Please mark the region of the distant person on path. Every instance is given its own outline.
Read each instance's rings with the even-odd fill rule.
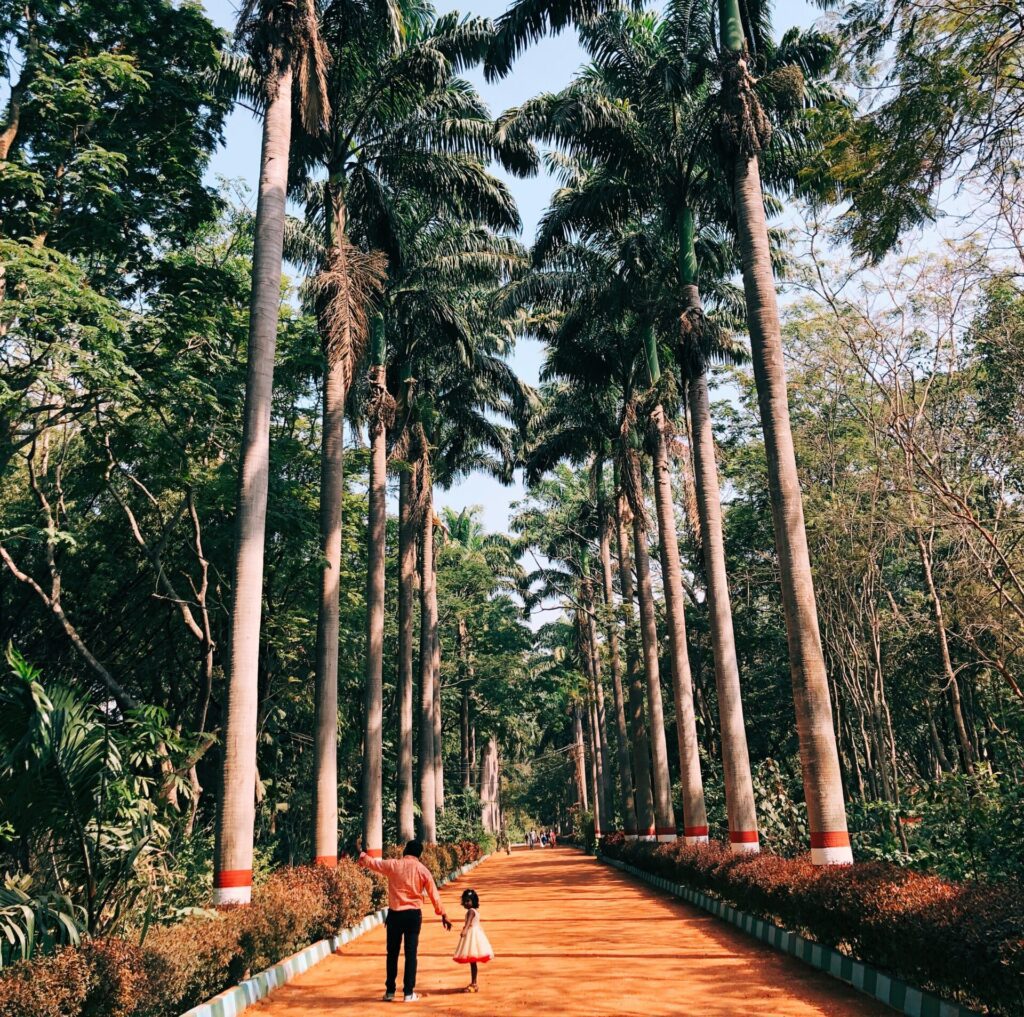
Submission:
[[[549,834],[549,846],[554,849],[557,845],[557,837],[556,833],[554,829],[552,829]]]
[[[548,844],[548,836],[546,832],[542,832],[540,836],[540,843],[542,848],[546,848]]]
[[[404,941],[405,964],[403,982],[404,1002],[414,1002],[421,998],[415,993],[418,943],[422,922],[422,905],[424,893],[428,896],[446,931],[451,931],[452,925],[444,911],[433,876],[420,860],[423,845],[417,840],[408,841],[402,859],[380,859],[372,857],[362,851],[361,839],[356,843],[359,850],[358,865],[386,876],[388,887],[386,986],[383,1000],[390,1003],[395,997],[399,954]]]
[[[465,991],[472,993],[478,992],[478,964],[487,962],[494,957],[492,948],[480,922],[479,915],[479,897],[473,889],[466,889],[463,893],[461,899],[462,906],[466,909],[466,918],[453,959],[458,963],[470,965],[471,982]]]

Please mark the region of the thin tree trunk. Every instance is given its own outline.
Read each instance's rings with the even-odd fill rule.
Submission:
[[[616,741],[620,799],[624,828],[627,835],[636,837],[637,827],[633,788],[633,777],[621,674],[621,664],[619,650],[618,625],[614,613],[614,597],[611,552],[611,531],[613,524],[611,514],[605,507],[601,526],[600,543],[604,604],[615,714]]]
[[[401,472],[399,491],[399,580],[398,629],[399,649],[398,672],[398,705],[399,711],[397,819],[399,841],[404,844],[415,837],[413,742],[414,684],[413,667],[414,611],[417,582],[416,568],[418,523],[415,517],[415,505],[416,465]]]
[[[634,514],[633,521],[634,549],[644,665],[646,679],[652,767],[656,837],[666,841],[675,840],[677,836],[672,798],[660,676],[657,629],[648,555],[646,530],[639,515]]]
[[[292,69],[288,65],[280,74],[273,99],[268,104],[264,120],[253,259],[246,389],[236,521],[236,545],[223,759],[222,792],[219,799],[214,870],[214,901],[217,905],[248,904],[251,898],[253,846],[255,815],[258,678],[272,390],[279,307],[291,120]]]
[[[824,663],[790,420],[781,334],[757,155],[739,154],[735,160],[734,187],[738,240],[742,263],[751,351],[768,467],[769,491],[779,564],[805,797],[807,806],[813,864],[849,864],[852,860],[838,755],[833,726],[829,686]]]
[[[759,847],[755,800],[745,728],[725,555],[720,494],[706,374],[701,373],[688,384],[688,399],[693,437],[692,447],[707,585],[707,599],[713,648],[730,846],[734,853],[757,852]],[[695,292],[688,305],[700,307]]]
[[[427,461],[421,462],[420,485],[426,485],[420,500],[423,516],[420,522],[420,596],[421,618],[420,651],[420,734],[419,745],[420,821],[421,839],[426,843],[436,843],[436,789],[434,731],[434,653],[437,622],[435,587],[432,482]]]
[[[367,629],[367,650],[364,716],[363,775],[363,846],[368,855],[381,857],[383,845],[383,655],[385,608],[387,435],[386,422],[378,412],[370,421],[370,450],[368,506]],[[387,393],[383,351],[378,318],[374,326],[373,363],[371,370],[371,386],[378,398]]]
[[[478,780],[477,753],[477,738],[476,725],[471,722],[470,727],[470,741],[469,748],[470,770],[470,781],[473,786],[476,786]]]
[[[623,493],[619,491],[617,495],[617,532],[620,581],[625,629],[627,668],[629,683],[629,720],[632,753],[631,758],[635,783],[635,804],[637,819],[637,836],[646,839],[655,839],[656,831],[650,768],[649,746],[644,707],[644,686],[638,661],[636,625],[634,607],[632,564],[626,527],[631,513]]]
[[[974,772],[974,753],[965,721],[959,688],[951,660],[942,604],[939,594],[934,582],[930,550],[919,527],[915,527],[915,534],[926,585],[934,616],[945,681],[945,688],[948,696],[962,764],[966,772]]]
[[[684,837],[688,845],[708,840],[708,824],[704,797],[694,703],[693,685],[687,643],[681,566],[678,545],[664,411],[659,403],[652,411],[654,488],[672,669],[678,747],[680,763]],[[652,384],[656,383],[660,374],[651,330],[648,356]],[[659,840],[675,839],[675,829],[670,834],[659,832]]]

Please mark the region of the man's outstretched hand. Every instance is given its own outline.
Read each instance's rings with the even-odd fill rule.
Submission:
[[[441,917],[441,921],[445,931],[450,931],[453,927],[452,923],[444,913]]]

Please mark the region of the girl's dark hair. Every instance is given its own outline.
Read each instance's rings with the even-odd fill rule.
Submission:
[[[463,904],[468,903],[471,908],[479,908],[479,897],[475,890],[467,888],[467,889],[463,891],[461,899]]]

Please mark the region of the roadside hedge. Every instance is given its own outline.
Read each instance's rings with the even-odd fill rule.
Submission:
[[[250,906],[193,916],[171,925],[150,928],[141,947],[124,938],[87,939],[81,945],[15,964],[0,973],[0,1017],[174,1017],[310,944],[352,926],[387,904],[386,880],[358,867],[352,859],[341,859],[336,870],[319,867],[284,867],[255,888]],[[437,881],[482,855],[475,842],[426,847],[423,860]],[[400,854],[400,849],[390,848],[388,855]]]
[[[1024,887],[1018,884],[953,883],[886,863],[872,862],[840,867],[814,867],[807,856],[790,860],[771,854],[733,855],[724,843],[690,846],[681,841],[660,845],[627,839],[620,832],[601,839],[601,854],[703,892],[893,974],[915,986],[988,1012],[1007,1015],[1024,1013]]]

